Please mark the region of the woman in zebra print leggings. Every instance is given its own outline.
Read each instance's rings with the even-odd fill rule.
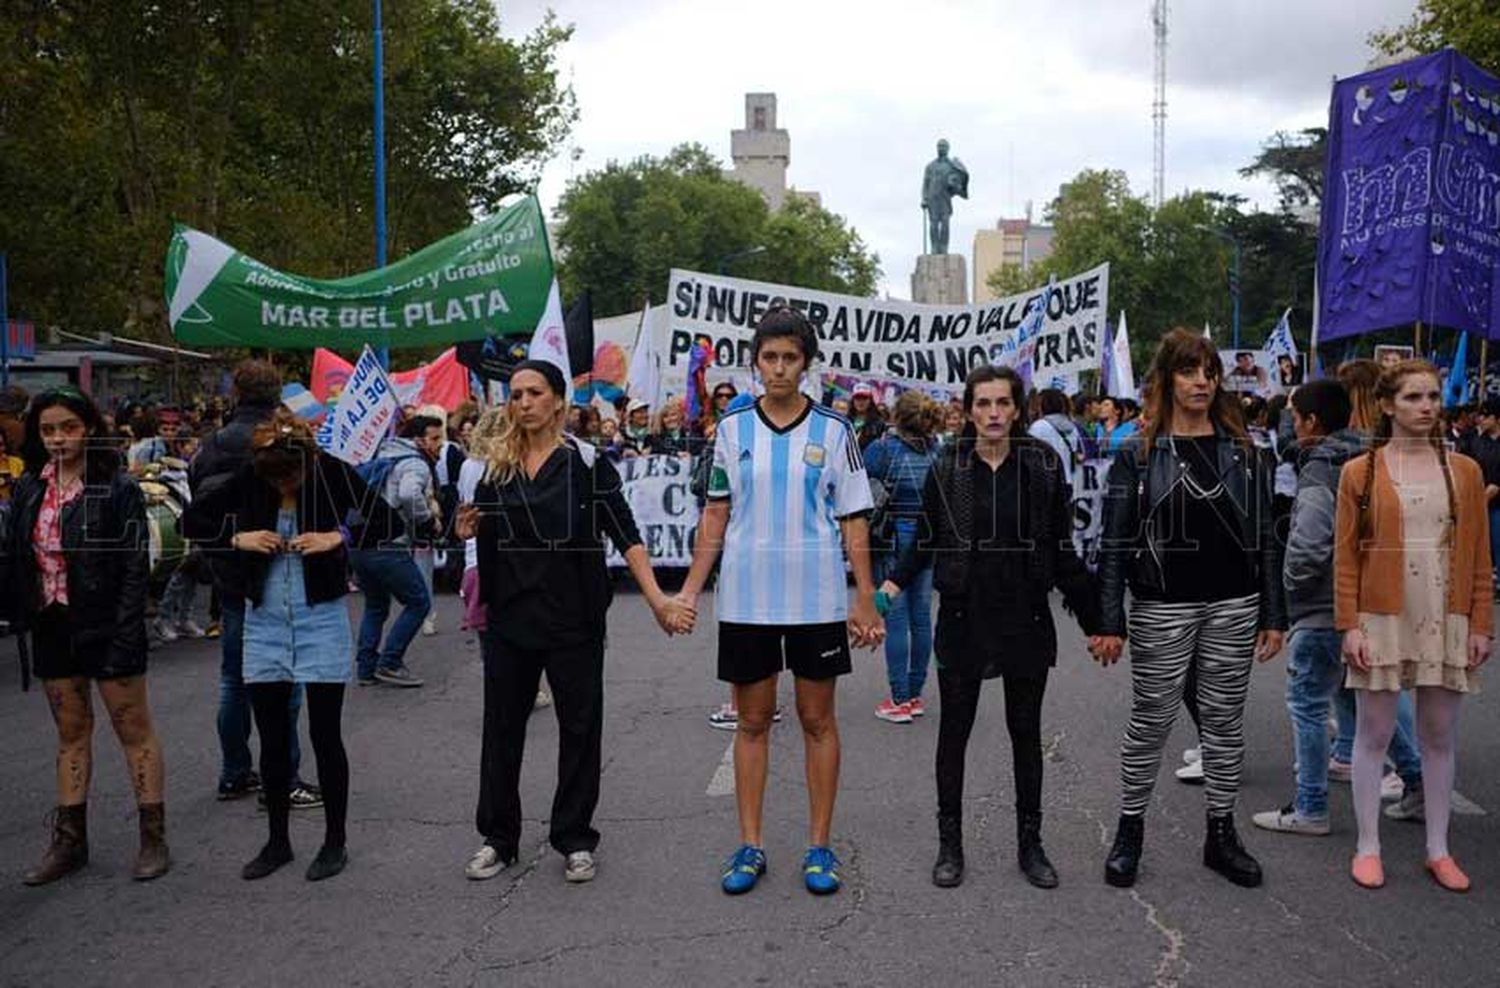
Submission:
[[[1210,341],[1179,328],[1162,339],[1148,379],[1148,422],[1138,443],[1118,453],[1108,479],[1100,562],[1102,634],[1093,651],[1106,667],[1119,658],[1128,629],[1132,661],[1132,709],[1122,748],[1122,808],[1115,839],[1106,864],[1106,882],[1121,888],[1133,885],[1139,866],[1146,810],[1190,670],[1195,676],[1208,814],[1203,863],[1235,883],[1250,888],[1262,882],[1259,864],[1241,845],[1233,821],[1244,749],[1243,716],[1253,659],[1267,660],[1280,651],[1286,606],[1280,585],[1281,547],[1274,535],[1271,505],[1273,466],[1248,440],[1235,396],[1221,388],[1224,368]],[[1123,603],[1127,583],[1133,598],[1127,622]]]

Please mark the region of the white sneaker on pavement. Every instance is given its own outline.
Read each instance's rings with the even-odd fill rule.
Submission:
[[[492,846],[484,843],[474,854],[466,865],[465,874],[468,879],[477,881],[490,879],[497,875],[512,863],[502,859],[498,851]]]
[[[1186,764],[1196,763],[1201,761],[1201,748],[1188,748],[1183,751],[1182,756],[1182,761]]]
[[[1252,818],[1254,825],[1265,830],[1311,836],[1325,836],[1331,833],[1329,818],[1325,816],[1321,818],[1304,816],[1289,804],[1279,809],[1254,814]]]
[[[593,880],[596,874],[596,864],[590,851],[576,851],[567,855],[565,869],[565,880],[570,883],[585,883]]]
[[[431,615],[424,619],[421,629],[421,634],[425,636],[432,636],[437,634],[435,620]]]
[[[1198,785],[1203,784],[1205,779],[1203,766],[1201,760],[1185,764],[1176,770],[1174,774],[1178,780],[1187,784]]]

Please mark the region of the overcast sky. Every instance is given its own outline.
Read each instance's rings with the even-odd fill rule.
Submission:
[[[881,257],[883,292],[909,298],[909,276],[921,247],[920,177],[941,136],[971,172],[970,200],[956,200],[950,250],[971,257],[973,233],[1034,203],[1038,218],[1061,184],[1084,168],[1124,168],[1137,194],[1149,195],[1152,163],[1152,39],[1149,0],[930,0],[895,2],[884,0],[498,0],[504,33],[523,34],[537,26],[548,7],[577,28],[559,63],[576,91],[581,116],[571,139],[581,155],[575,163],[562,154],[544,172],[540,193],[549,214],[571,175],[692,140],[703,144],[729,165],[729,131],[743,125],[745,92],[772,91],[778,95],[778,123],[791,135],[790,185],[820,192],[824,206],[845,217]],[[1276,201],[1269,185],[1236,174],[1274,130],[1326,124],[1330,78],[1361,72],[1371,58],[1368,34],[1409,20],[1416,0],[1172,0],[1169,16],[1166,170],[1167,195],[1187,189],[1233,190],[1268,208]]]

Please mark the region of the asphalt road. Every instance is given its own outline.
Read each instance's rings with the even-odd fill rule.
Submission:
[[[1291,762],[1280,659],[1257,670],[1250,705],[1240,832],[1268,874],[1263,889],[1237,889],[1201,866],[1202,793],[1164,775],[1148,820],[1146,858],[1137,888],[1122,892],[1102,884],[1102,859],[1117,809],[1118,742],[1127,712],[1128,668],[1101,671],[1087,660],[1078,631],[1060,615],[1064,651],[1048,692],[1045,838],[1064,884],[1052,893],[1028,887],[1015,868],[1012,789],[999,683],[989,684],[971,745],[965,827],[970,870],[960,890],[937,890],[927,878],[936,847],[932,767],[940,703],[914,726],[890,726],[871,716],[885,681],[881,657],[864,651],[840,690],[844,767],[834,834],[847,882],[841,894],[819,900],[802,890],[798,865],[806,841],[800,741],[785,682],[788,721],[775,728],[767,832],[770,873],[751,895],[731,900],[717,889],[719,863],[736,845],[735,809],[721,768],[731,736],[708,728],[704,714],[723,697],[714,677],[712,615],[694,638],[666,640],[636,596],[620,596],[611,611],[598,879],[588,886],[564,885],[561,859],[544,844],[554,771],[556,727],[549,711],[533,719],[523,790],[527,819],[521,862],[489,883],[465,881],[462,867],[478,841],[472,826],[481,721],[478,645],[457,628],[456,599],[440,598],[440,635],[417,639],[409,664],[428,680],[422,690],[351,689],[344,720],[352,773],[349,870],[316,886],[301,877],[322,833],[319,811],[294,816],[297,864],[260,883],[243,883],[237,871],[265,839],[254,801],[215,802],[217,644],[180,643],[154,653],[150,692],[167,759],[172,873],[151,885],[129,881],[135,843],[134,811],[117,746],[99,718],[88,869],[48,888],[25,889],[18,879],[43,850],[52,792],[53,732],[41,694],[16,691],[13,638],[0,641],[0,985],[330,985],[680,985],[1500,985],[1500,816],[1473,813],[1454,818],[1453,849],[1476,883],[1467,897],[1441,891],[1423,874],[1421,826],[1386,823],[1387,889],[1360,891],[1346,876],[1354,836],[1347,786],[1333,791],[1334,836],[1319,839],[1265,834],[1249,826],[1249,813],[1286,801]],[[1495,698],[1484,694],[1465,705],[1459,786],[1480,808],[1500,809],[1500,735]],[[1179,726],[1170,758],[1192,740]]]

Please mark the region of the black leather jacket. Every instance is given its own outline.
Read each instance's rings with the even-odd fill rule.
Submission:
[[[1124,595],[1127,584],[1134,593],[1163,593],[1164,577],[1161,562],[1161,544],[1168,535],[1158,530],[1158,512],[1166,498],[1187,473],[1187,465],[1174,456],[1165,438],[1160,436],[1146,458],[1137,443],[1118,452],[1107,478],[1099,569],[1103,634],[1124,636],[1126,628]],[[1283,547],[1275,535],[1272,508],[1274,465],[1270,455],[1221,431],[1217,451],[1219,473],[1235,507],[1247,564],[1251,566],[1260,595],[1259,627],[1263,630],[1284,630],[1287,626],[1285,602],[1281,585]]]
[[[61,534],[67,568],[69,622],[74,651],[107,650],[107,658],[98,666],[102,679],[144,672],[147,652],[146,609],[149,576],[148,533],[143,494],[134,480],[122,471],[105,480],[93,480],[61,512]],[[12,499],[0,567],[8,615],[25,628],[42,607],[41,580],[32,537],[47,486],[37,473],[26,473],[17,484]]]

